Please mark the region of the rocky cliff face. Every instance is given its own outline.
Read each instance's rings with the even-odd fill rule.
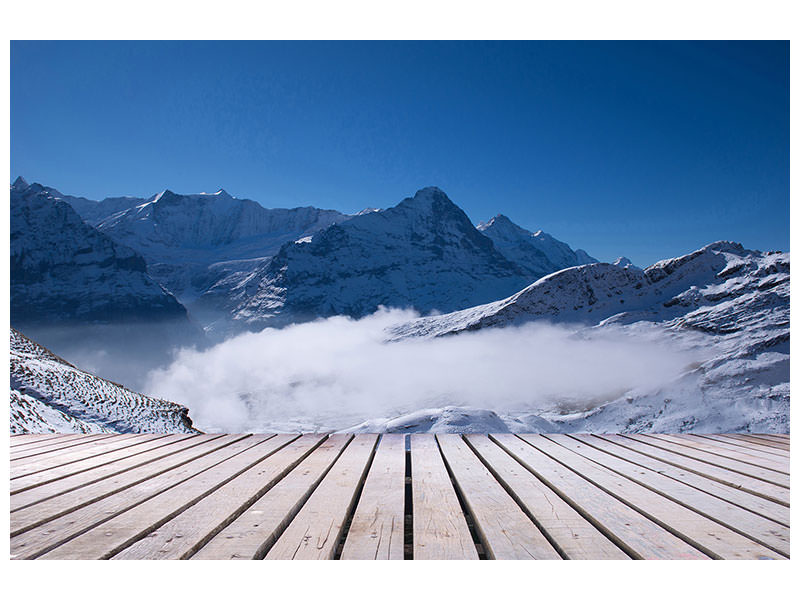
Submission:
[[[20,177],[11,188],[10,248],[11,258],[11,324],[46,324],[147,321],[186,320],[186,311],[182,305],[147,274],[145,259],[130,248],[122,246],[84,222],[74,210],[56,191],[37,184],[29,185]]]

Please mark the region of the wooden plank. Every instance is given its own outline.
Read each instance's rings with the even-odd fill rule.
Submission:
[[[406,465],[405,436],[397,434],[382,435],[349,528],[341,556],[342,560],[371,560],[376,559],[403,560],[404,554],[405,463]]]
[[[547,436],[547,438],[572,451],[630,480],[680,504],[786,557],[789,557],[789,528],[724,500],[665,475],[649,467],[643,467],[635,463],[587,443],[584,437],[572,437],[565,435]]]
[[[560,560],[560,555],[538,528],[481,462],[468,445],[456,434],[436,435],[446,463],[450,470],[466,507],[473,519],[478,536],[488,559],[527,559]]]
[[[50,454],[56,451],[60,452],[64,454],[71,448],[89,443],[98,444],[105,440],[111,440],[119,436],[108,432],[107,434],[76,434],[73,436],[58,438],[44,441],[40,443],[27,445],[20,448],[11,449],[10,458],[13,462],[18,462],[31,456]],[[141,434],[125,434],[126,437]]]
[[[34,527],[23,527],[16,522],[18,515],[29,509],[24,509],[12,514],[12,533],[11,544],[12,558],[30,558],[35,557],[111,518],[205,470],[222,462],[228,458],[261,441],[249,435],[231,435],[217,438],[208,443],[210,450],[201,455],[198,453],[177,467],[157,475],[98,500],[92,501],[76,510],[67,512],[56,518],[43,521],[35,514],[30,518],[36,522]],[[14,528],[22,532],[15,535]]]
[[[332,559],[337,548],[341,531],[354,505],[357,492],[364,478],[378,438],[376,434],[361,434],[356,436],[344,451],[302,508],[266,554],[266,559],[288,560],[307,559]]]
[[[643,559],[708,559],[709,557],[673,534],[594,484],[512,434],[491,434],[490,437],[494,440],[521,464],[552,489],[568,504],[634,558]]]
[[[774,452],[765,447],[760,447],[747,444],[737,444],[730,440],[721,439],[698,434],[694,434],[685,438],[690,441],[705,445],[712,451],[717,452],[721,451],[745,455],[748,461],[753,461],[750,457],[757,458],[773,465],[769,468],[788,474],[788,453]],[[685,436],[679,435],[678,437],[684,438]]]
[[[765,440],[751,435],[729,434],[722,434],[714,437],[741,446],[758,448],[772,454],[776,454],[783,457],[789,455],[790,451],[788,446],[780,442],[769,440]]]
[[[218,435],[204,442],[172,451],[163,455],[162,459],[95,482],[80,486],[51,498],[17,509],[11,513],[11,535],[18,535],[35,527],[118,493],[172,470],[232,443],[236,440]]]
[[[543,436],[535,435],[521,435],[522,439],[579,474],[607,492],[714,558],[743,559],[782,559],[781,555],[746,537],[631,480],[621,477],[605,467],[599,465]]]
[[[115,559],[184,559],[191,555],[208,540],[230,523],[306,457],[326,438],[321,433],[302,436],[242,473],[226,484],[162,525],[137,542],[111,557]]]
[[[114,434],[100,434],[96,435],[82,434],[78,437],[63,441],[56,441],[43,447],[23,448],[13,454],[10,458],[12,467],[18,464],[24,464],[24,459],[30,459],[37,456],[48,455],[61,457],[62,459],[68,455],[67,450],[76,448],[76,447],[89,445],[93,447],[101,446],[104,441],[114,440]]]
[[[673,462],[666,462],[646,453],[647,447],[621,436],[605,435],[597,435],[587,436],[581,435],[576,437],[587,443],[644,467],[650,468],[662,474],[707,492],[715,496],[742,507],[788,527],[790,523],[790,512],[789,507],[750,492],[746,489],[721,482],[680,466]],[[669,452],[654,449],[654,454]],[[703,463],[698,463],[702,469]]]
[[[789,460],[790,451],[779,443],[767,442],[756,440],[749,436],[739,436],[736,434],[728,435],[713,435],[715,436],[706,435],[698,436],[705,439],[712,440],[731,446],[753,450],[757,450],[771,457],[787,461]]]
[[[466,441],[482,459],[496,479],[501,482],[508,492],[525,510],[558,549],[569,559],[613,560],[628,559],[630,557],[577,511],[499,446],[483,434],[470,434],[465,436]]]
[[[10,439],[10,448],[16,448],[23,445],[41,442],[41,441],[67,435],[79,435],[77,434],[68,434],[51,433],[47,434],[11,434]]]
[[[788,507],[790,495],[789,489],[700,460],[694,458],[683,452],[691,449],[654,438],[649,438],[643,435],[609,434],[602,437],[621,443],[625,440],[625,445],[637,451],[657,458],[662,461],[699,474],[719,482],[738,488]]]
[[[92,445],[82,446],[74,451],[70,451],[68,455],[59,453],[42,455],[32,458],[21,463],[11,463],[10,476],[12,484],[12,489],[16,489],[16,479],[52,469],[64,467],[75,464],[88,458],[106,455],[119,448],[124,448],[148,441],[142,436],[134,438],[127,438],[117,439],[101,446]],[[168,434],[157,434],[153,437],[163,437]]]
[[[10,455],[17,451],[24,449],[41,447],[62,442],[76,439],[88,434],[56,434],[34,435],[29,435],[24,439],[15,443],[13,437],[10,446]]]
[[[773,471],[703,451],[686,444],[682,444],[663,436],[648,434],[641,434],[637,437],[643,442],[661,447],[690,458],[723,468],[735,473],[749,476],[788,490],[789,486],[788,477]]]
[[[43,555],[43,559],[107,559],[139,540],[186,509],[218,489],[298,437],[294,434],[278,435],[254,435],[242,441],[250,445],[221,462],[216,464],[121,513],[83,532],[79,535],[59,545]]]
[[[748,434],[753,437],[757,437],[763,439],[768,439],[780,441],[788,445],[790,442],[790,438],[789,434],[760,434],[757,433],[753,434]]]
[[[686,436],[679,434],[659,434],[682,445],[704,451],[717,457],[721,457],[749,465],[758,467],[785,476],[781,481],[785,481],[785,484],[788,488],[788,480],[789,470],[786,462],[771,458],[765,458],[752,451],[744,449],[728,449],[717,443],[702,439],[697,436]]]
[[[422,560],[439,559],[453,560],[458,559],[478,559],[479,557],[465,518],[435,439],[428,435],[410,435],[412,469],[413,545],[413,558]]]
[[[101,466],[82,470],[75,473],[68,473],[52,480],[34,485],[29,485],[24,489],[11,493],[10,506],[12,512],[57,496],[61,496],[74,490],[116,475],[120,475],[130,470],[207,442],[220,435],[200,436],[177,435],[156,439],[133,448],[124,448],[111,453],[118,455],[115,460]],[[35,474],[29,477],[40,477],[48,473],[56,473],[60,470],[57,468],[50,471]],[[14,481],[21,482],[30,478],[22,478]],[[59,502],[65,504],[63,497]],[[97,457],[99,461],[104,457]]]
[[[306,459],[237,518],[193,554],[190,559],[261,559],[297,513],[334,463],[353,436],[349,434],[336,434],[328,437],[323,444],[315,449]]]
[[[135,441],[94,457],[39,471],[11,479],[10,488],[12,496],[41,485],[45,485],[61,479],[79,474],[101,466],[107,465],[123,459],[132,457],[158,447],[177,442],[188,437],[182,434],[166,434],[139,441]],[[197,438],[202,436],[191,436]]]

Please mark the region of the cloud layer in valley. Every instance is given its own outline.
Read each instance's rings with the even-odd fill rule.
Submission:
[[[149,372],[144,392],[186,405],[196,426],[207,432],[336,430],[350,427],[370,419],[392,417],[425,408],[461,406],[507,412],[581,411],[633,391],[655,390],[671,382],[703,358],[696,346],[670,335],[657,327],[572,329],[540,323],[513,328],[484,330],[433,339],[412,339],[387,343],[385,329],[417,316],[409,311],[382,310],[358,321],[342,316],[278,329],[243,334],[205,350],[182,349],[169,366]]]

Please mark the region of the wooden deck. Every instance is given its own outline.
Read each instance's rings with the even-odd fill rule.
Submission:
[[[345,434],[211,435],[75,435],[20,435],[11,437],[11,557],[18,559],[733,559],[780,559],[789,557],[789,435],[354,435]]]

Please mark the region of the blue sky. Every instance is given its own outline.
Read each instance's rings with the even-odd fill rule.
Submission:
[[[313,205],[353,212],[368,206],[388,208],[426,185],[438,185],[477,223],[501,212],[529,230],[542,229],[604,261],[625,254],[640,266],[687,252],[718,239],[733,239],[751,248],[789,250],[789,44],[785,42],[11,42],[11,174],[94,199],[117,195],[149,196],[165,188],[184,193],[219,189],[272,206]]]

